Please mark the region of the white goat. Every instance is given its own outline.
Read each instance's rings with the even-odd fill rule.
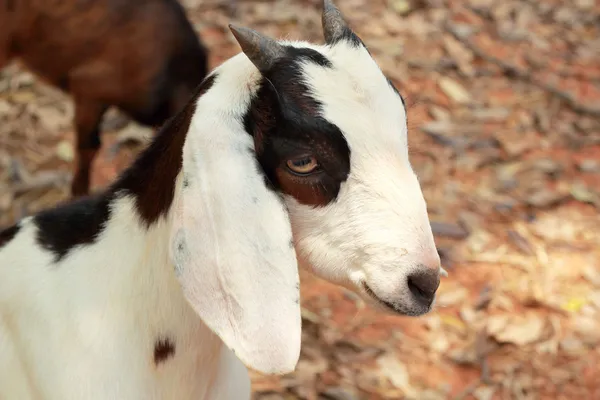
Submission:
[[[267,373],[284,374],[293,370],[299,358],[301,331],[298,266],[308,268],[321,277],[359,292],[370,302],[397,314],[420,315],[429,311],[440,279],[440,265],[421,189],[408,159],[406,113],[401,97],[382,73],[359,38],[348,27],[337,9],[325,0],[323,18],[326,45],[276,41],[245,28],[231,28],[243,51],[211,73],[186,108],[163,126],[151,145],[113,185],[102,193],[39,213],[0,233],[0,400],[162,399],[249,399],[250,385],[246,366]]]

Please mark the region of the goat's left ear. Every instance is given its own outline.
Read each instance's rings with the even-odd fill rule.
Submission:
[[[208,126],[203,120],[202,132],[194,132],[194,139],[189,139],[184,146],[183,181],[178,184],[171,237],[171,254],[185,297],[209,328],[218,335],[246,366],[267,374],[281,374],[293,371],[299,358],[301,338],[301,321],[299,299],[299,276],[289,217],[282,198],[266,186],[264,176],[256,160],[252,137],[234,123],[227,127],[222,124]]]

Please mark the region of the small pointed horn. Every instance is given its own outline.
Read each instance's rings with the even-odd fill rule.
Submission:
[[[325,40],[327,44],[332,44],[336,42],[346,34],[351,31],[338,8],[333,3],[331,0],[324,0],[323,3],[322,24]]]
[[[251,29],[243,27],[236,27],[230,23],[229,27],[240,46],[242,50],[251,61],[261,72],[267,72],[277,60],[285,55],[285,48],[274,40],[258,33]]]

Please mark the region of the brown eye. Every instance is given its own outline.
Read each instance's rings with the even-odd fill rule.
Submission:
[[[302,158],[287,160],[286,164],[288,168],[292,173],[300,175],[305,175],[309,174],[313,172],[317,169],[319,165],[315,157],[304,157]]]

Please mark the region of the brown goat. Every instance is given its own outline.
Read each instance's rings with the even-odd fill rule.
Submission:
[[[184,106],[207,73],[208,65],[207,52],[187,18],[184,10],[177,0],[0,0],[0,69],[15,57],[28,69],[47,82],[71,94],[74,100],[77,158],[71,190],[73,196],[86,195],[89,191],[91,165],[101,145],[99,128],[103,116],[108,107],[115,106],[140,124],[157,127]]]

